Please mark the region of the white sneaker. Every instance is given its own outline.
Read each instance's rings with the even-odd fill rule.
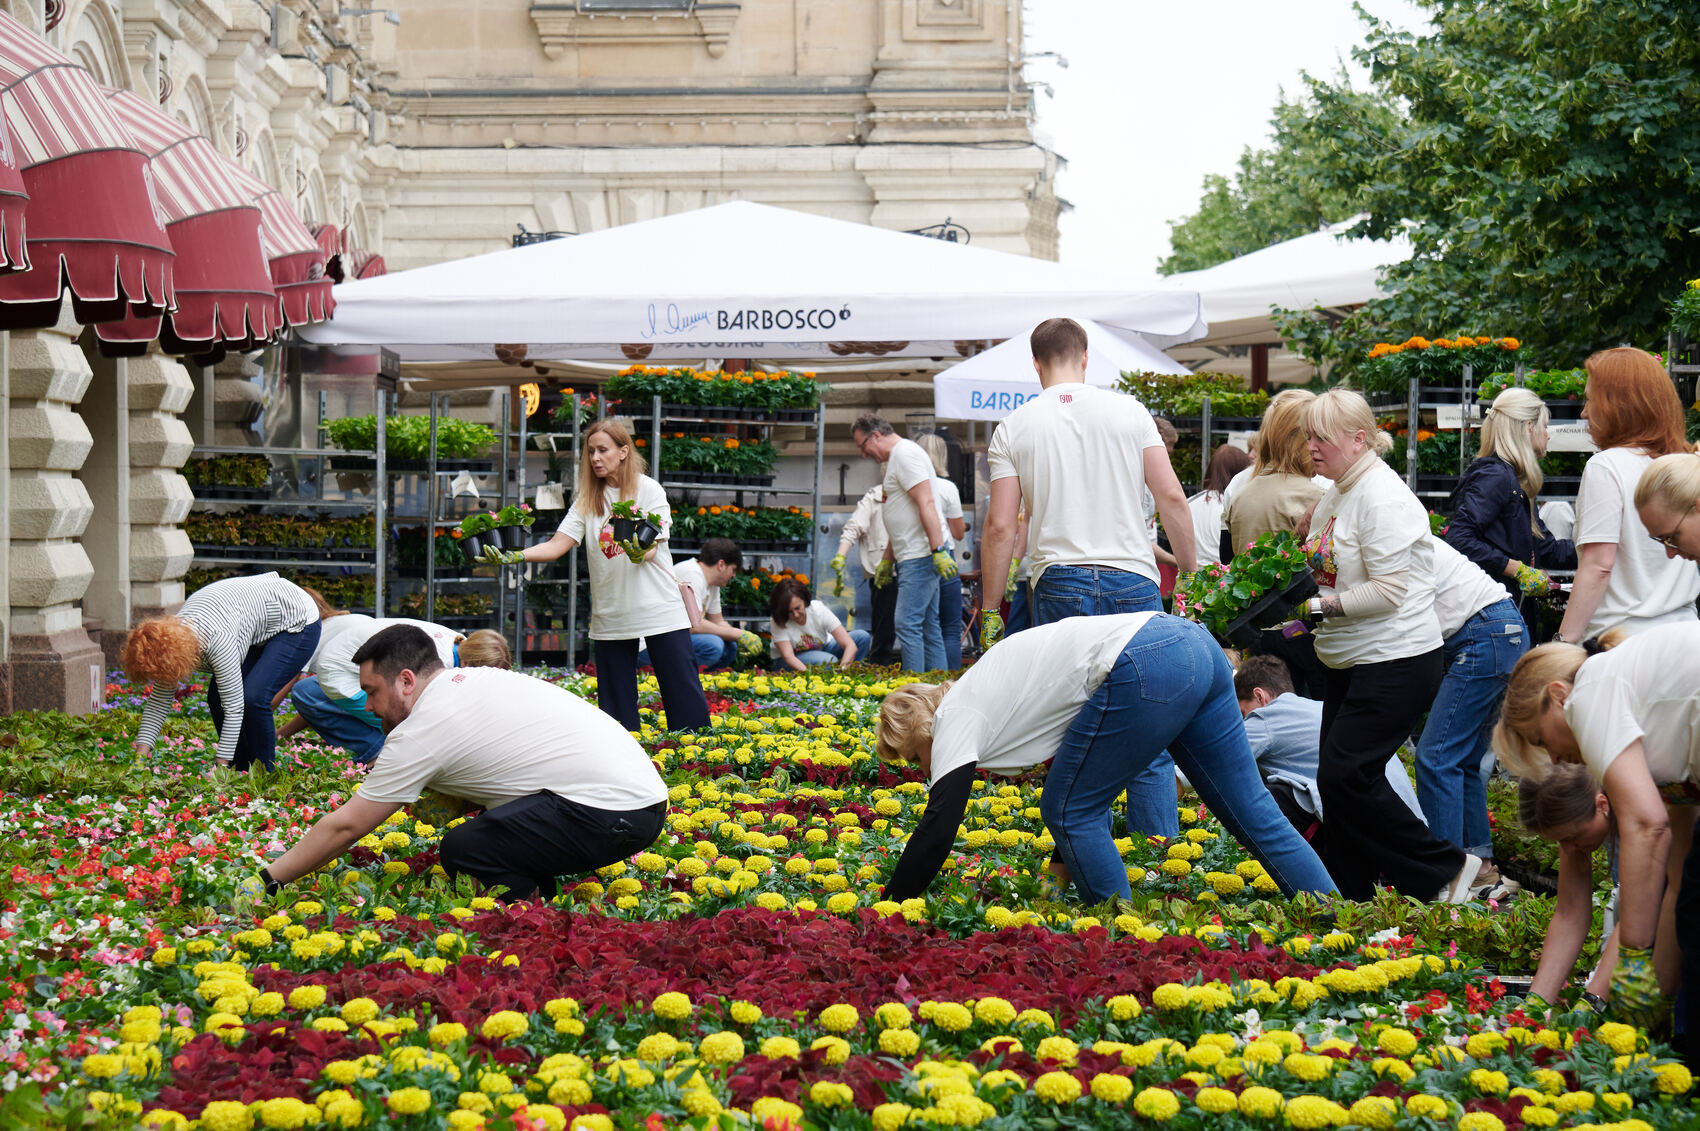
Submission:
[[[1464,863],[1455,877],[1436,897],[1436,901],[1454,904],[1461,904],[1470,901],[1472,885],[1483,864],[1482,858],[1472,854],[1466,854]]]

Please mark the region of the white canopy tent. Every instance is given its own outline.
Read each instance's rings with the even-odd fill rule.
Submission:
[[[1173,282],[1199,292],[1209,329],[1201,338],[1169,350],[1172,357],[1212,371],[1247,373],[1250,363],[1243,357],[1226,357],[1232,346],[1278,346],[1281,340],[1271,316],[1271,308],[1304,309],[1319,307],[1344,311],[1385,294],[1378,281],[1386,267],[1408,260],[1413,250],[1403,236],[1384,241],[1347,238],[1345,234],[1356,222],[1355,218],[1305,236],[1272,245],[1211,268],[1171,276]],[[1297,356],[1270,358],[1270,377],[1277,382],[1286,379],[1309,380],[1310,366]]]
[[[938,373],[934,378],[934,415],[940,419],[999,421],[1040,391],[1029,342],[1032,326],[1026,331],[987,351]],[[1082,320],[1088,339],[1086,383],[1102,387],[1114,387],[1123,371],[1136,371],[1183,374],[1189,370],[1140,337],[1125,335],[1089,319]]]
[[[408,361],[621,359],[962,357],[1033,322],[1034,311],[1069,310],[1162,346],[1193,340],[1205,331],[1196,291],[1166,280],[1085,274],[1051,262],[748,202],[734,202],[595,232],[343,284],[335,288],[336,316],[301,333],[316,344],[386,346]]]

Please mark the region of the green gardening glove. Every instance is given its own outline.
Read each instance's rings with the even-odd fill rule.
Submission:
[[[484,548],[480,559],[486,563],[498,565],[523,563],[524,559],[524,550],[504,550],[494,546]]]
[[[828,563],[834,574],[835,578],[832,594],[835,597],[842,597],[845,591],[844,571],[846,567],[846,561],[844,553],[837,553]]]
[[[890,560],[882,560],[876,568],[871,583],[874,587],[883,588],[892,583],[895,578],[895,563]]]
[[[1617,966],[1611,975],[1609,1013],[1613,1019],[1647,1031],[1654,1031],[1669,1018],[1670,1004],[1660,990],[1650,948],[1639,948],[1619,945]]]
[[[959,577],[959,568],[950,552],[944,548],[933,551],[932,560],[937,574],[943,579],[953,579]]]
[[[987,610],[981,612],[980,625],[980,641],[982,649],[989,649],[1002,638],[1005,632],[1005,622],[1002,616],[995,610]]]
[[[1016,593],[1018,584],[1018,575],[1021,562],[1021,558],[1011,557],[1004,594],[1004,601],[1012,601]]]
[[[1526,564],[1520,564],[1515,574],[1515,579],[1521,593],[1526,596],[1543,596],[1552,590],[1552,582],[1549,576],[1542,571]]]
[[[756,633],[746,630],[741,635],[738,640],[737,647],[740,654],[746,658],[758,655],[761,650],[763,643],[762,638]]]

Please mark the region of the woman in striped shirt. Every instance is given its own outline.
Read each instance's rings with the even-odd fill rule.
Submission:
[[[122,655],[122,665],[132,680],[153,682],[154,688],[145,708],[135,744],[139,753],[149,753],[173,706],[176,690],[202,661],[211,673],[207,699],[218,736],[217,765],[245,771],[255,760],[273,768],[276,737],[272,704],[276,694],[305,667],[321,636],[318,611],[308,592],[270,572],[256,576],[225,579],[208,585],[191,595],[176,615],[147,620],[131,632]]]

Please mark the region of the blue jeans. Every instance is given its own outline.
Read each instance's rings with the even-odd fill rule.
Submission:
[[[1112,670],[1069,727],[1049,767],[1041,799],[1041,813],[1056,842],[1056,850],[1084,902],[1131,894],[1125,866],[1114,844],[1110,807],[1116,797],[1168,748],[1212,812],[1236,840],[1260,860],[1283,891],[1335,892],[1336,886],[1314,851],[1286,818],[1264,784],[1246,739],[1227,659],[1204,628],[1182,618],[1159,615],[1131,639]]]
[[[796,657],[803,663],[809,666],[836,663],[844,655],[844,648],[835,640],[827,640],[818,648],[796,653]],[[856,647],[858,659],[865,659],[872,645],[872,634],[860,629],[850,629],[848,633]]]
[[[1052,566],[1046,569],[1032,592],[1032,626],[1041,626],[1071,617],[1162,611],[1161,593],[1157,584],[1144,576],[1130,572],[1078,566]],[[1162,752],[1127,788],[1126,821],[1128,832],[1173,837],[1179,834],[1178,811],[1173,758]]]
[[[690,638],[697,667],[709,670],[732,667],[737,659],[738,651],[737,641],[710,634],[697,634],[693,633]],[[640,657],[640,666],[644,661]]]
[[[902,669],[917,672],[943,669],[945,662],[945,651],[939,627],[939,578],[930,556],[923,556],[896,563],[896,584],[898,588],[895,615],[895,634],[901,653]]]
[[[385,742],[380,720],[362,705],[357,707],[348,701],[333,699],[325,694],[317,677],[310,676],[298,682],[291,691],[291,700],[298,714],[327,742],[349,751],[357,762],[369,763],[376,759]]]
[[[1029,595],[1029,585],[1024,581],[1018,581],[1014,593],[1009,602],[1009,614],[1005,630],[1005,636],[1011,635],[1032,626],[1032,608]]]
[[[962,583],[959,577],[946,578],[940,577],[938,581],[939,589],[939,613],[938,617],[944,651],[943,668],[954,671],[962,667]]]
[[[321,623],[314,621],[298,631],[280,633],[249,649],[241,666],[244,712],[235,748],[232,769],[245,770],[256,760],[270,770],[275,766],[276,732],[272,701],[289,680],[304,670],[317,646],[321,631]],[[210,711],[215,728],[222,733],[224,720],[222,701],[215,678],[209,681],[207,692]]]
[[[1511,671],[1529,645],[1527,629],[1513,602],[1508,598],[1479,611],[1443,643],[1444,676],[1418,744],[1416,755],[1416,782],[1419,801],[1433,835],[1471,853],[1491,857],[1491,841],[1481,764]]]

